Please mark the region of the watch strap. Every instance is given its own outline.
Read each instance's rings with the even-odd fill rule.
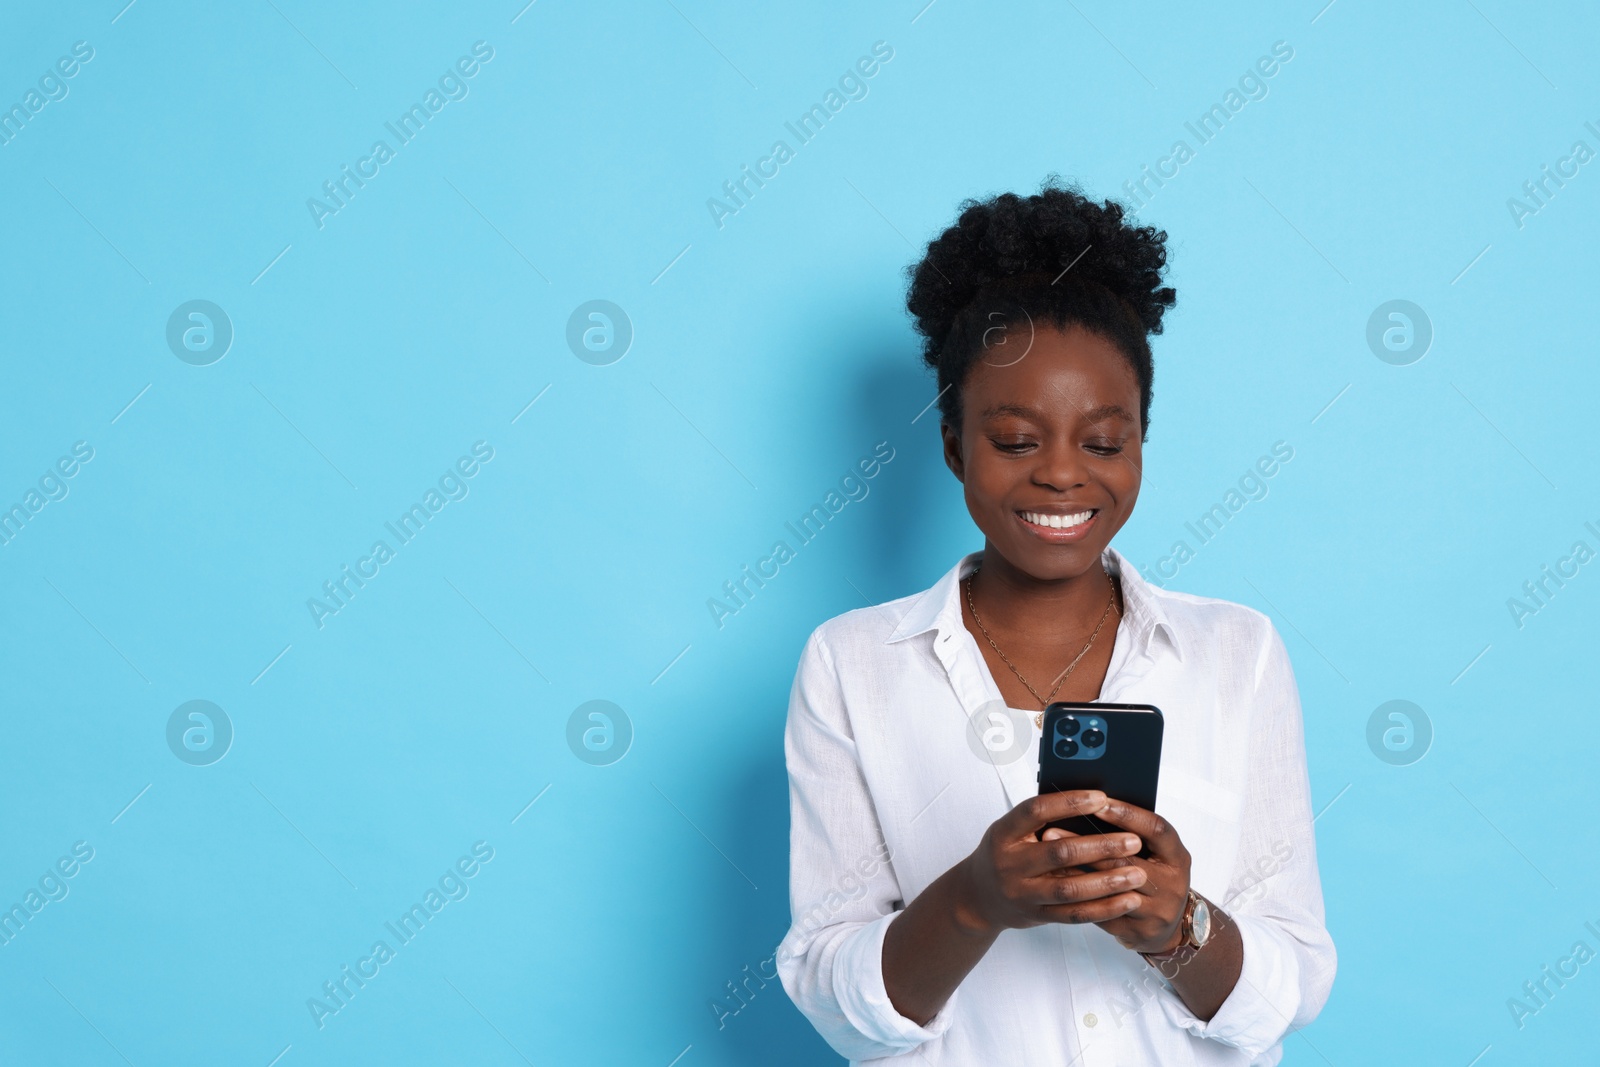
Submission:
[[[1187,892],[1184,910],[1179,923],[1179,942],[1173,949],[1159,953],[1139,953],[1147,962],[1156,963],[1169,962],[1200,947],[1196,941],[1193,928],[1193,917],[1198,898],[1192,887]]]

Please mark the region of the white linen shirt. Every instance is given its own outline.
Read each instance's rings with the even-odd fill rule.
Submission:
[[[785,742],[791,797],[791,927],[779,948],[778,967],[784,989],[832,1047],[854,1063],[1079,1067],[1277,1064],[1286,1032],[1311,1022],[1328,997],[1337,964],[1319,885],[1298,691],[1284,644],[1268,617],[1243,605],[1160,589],[1145,582],[1119,552],[1108,548],[1103,562],[1122,579],[1125,604],[1100,701],[1156,705],[1165,718],[1156,810],[1174,826],[1192,856],[1191,885],[1239,925],[1244,967],[1235,988],[1209,1022],[1194,1016],[1155,969],[1094,924],[1052,924],[1004,931],[935,1017],[922,1027],[899,1014],[886,995],[882,966],[884,932],[908,901],[975,849],[990,823],[1037,792],[1038,730],[1031,713],[1016,717],[1033,736],[1010,763],[969,742],[973,715],[1004,706],[999,689],[962,617],[959,582],[982,556],[973,552],[924,593],[848,612],[817,627],[804,647],[790,697]]]

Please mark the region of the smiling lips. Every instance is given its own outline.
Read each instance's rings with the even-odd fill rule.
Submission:
[[[1016,513],[1022,521],[1023,526],[1036,536],[1057,543],[1075,541],[1086,535],[1099,509],[1086,509],[1070,513],[1061,513],[1030,511],[1020,511]]]

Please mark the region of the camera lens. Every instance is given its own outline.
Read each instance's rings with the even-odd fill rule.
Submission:
[[[1105,736],[1103,732],[1098,729],[1089,729],[1083,733],[1081,740],[1085,747],[1096,748],[1103,744],[1105,740]]]
[[[1078,743],[1072,740],[1063,738],[1057,741],[1054,747],[1055,754],[1058,758],[1065,759],[1069,759],[1076,755],[1079,749]]]
[[[1066,716],[1058,720],[1057,729],[1058,734],[1066,739],[1075,736],[1078,732],[1080,728],[1080,722],[1073,716]]]

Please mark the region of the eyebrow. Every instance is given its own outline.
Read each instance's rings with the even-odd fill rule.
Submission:
[[[1002,403],[987,408],[980,414],[984,421],[1004,415],[1010,415],[1043,422],[1040,412],[1019,404]],[[1130,413],[1120,405],[1112,403],[1099,406],[1082,413],[1088,421],[1095,422],[1110,418],[1132,423],[1136,421]]]

